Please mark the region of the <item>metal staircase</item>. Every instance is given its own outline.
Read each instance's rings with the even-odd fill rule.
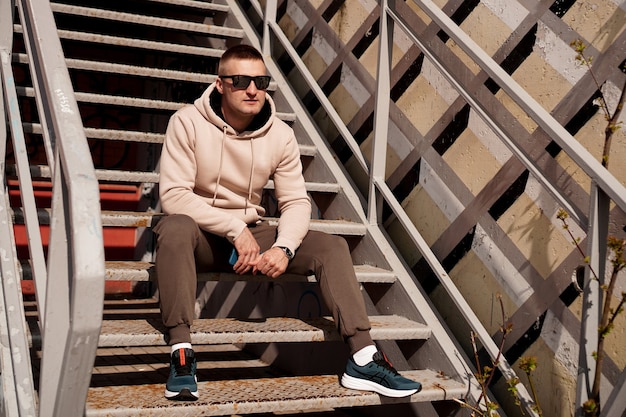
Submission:
[[[169,116],[184,104],[193,101],[214,78],[218,58],[226,47],[241,42],[261,45],[239,5],[230,1],[209,3],[193,0],[137,0],[111,1],[19,2],[16,13],[2,0],[3,24],[14,15],[12,51],[2,56],[11,58],[12,72],[2,71],[5,81],[14,73],[16,98],[21,108],[21,126],[12,125],[13,143],[5,159],[2,207],[6,232],[15,246],[12,227],[30,226],[28,254],[16,247],[0,271],[5,283],[15,270],[25,283],[34,282],[33,294],[20,301],[15,288],[3,286],[2,312],[20,311],[22,328],[8,317],[1,323],[3,408],[0,415],[67,416],[84,414],[90,416],[194,416],[325,411],[368,406],[387,416],[392,408],[404,414],[445,415],[460,408],[453,400],[475,396],[471,372],[462,354],[379,225],[370,223],[363,212],[364,201],[340,166],[271,57],[265,58],[273,81],[270,88],[281,118],[292,125],[299,140],[307,188],[315,208],[311,228],[346,237],[373,326],[372,334],[400,371],[422,382],[424,390],[407,399],[391,401],[378,395],[341,388],[338,379],[348,355],[321,303],[312,277],[286,276],[276,281],[258,276],[210,273],[198,275],[204,283],[196,301],[199,318],[192,328],[192,338],[199,357],[200,400],[192,403],[167,402],[162,393],[168,371],[168,352],[159,318],[158,293],[153,285],[151,226],[161,217],[157,195],[159,150]],[[81,120],[91,157],[86,152],[65,160],[74,142],[64,142],[63,126],[48,115],[45,88],[56,75],[33,76],[45,51],[35,52],[33,36],[58,32]],[[75,283],[76,262],[59,263],[54,257],[79,248],[86,253],[85,241],[74,240],[73,231],[97,228],[103,226],[103,248],[93,248],[91,285]],[[61,198],[55,192],[74,179],[71,168],[80,161],[85,164],[92,160],[102,202],[101,209],[88,211],[81,223],[62,219],[90,208],[80,200],[94,184],[72,189]],[[72,329],[85,317],[97,325],[102,317],[97,347],[89,333],[72,337]],[[18,363],[11,338],[16,332],[23,335],[30,351],[28,364]],[[66,228],[68,235],[38,245],[35,231],[48,229]],[[129,294],[107,294],[100,284],[115,282],[133,282]],[[116,238],[130,230],[135,237],[131,250],[118,250]],[[30,150],[27,169],[19,159],[19,135]],[[29,379],[32,395],[22,395],[15,385],[18,377]],[[271,181],[265,188],[269,216],[275,215]],[[51,202],[30,190],[33,185],[52,190]],[[32,255],[48,247],[48,261],[43,265]],[[105,193],[136,196],[136,200],[105,199]],[[44,20],[46,6],[53,13],[57,28]],[[63,110],[64,98],[56,97],[61,112],[72,113],[71,97],[68,111]]]

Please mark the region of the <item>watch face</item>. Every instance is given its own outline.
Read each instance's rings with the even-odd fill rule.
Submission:
[[[294,256],[290,249],[286,247],[280,247],[284,252],[287,257],[291,260],[293,257]]]

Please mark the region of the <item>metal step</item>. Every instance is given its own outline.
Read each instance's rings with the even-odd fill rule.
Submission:
[[[204,1],[188,0],[144,0],[149,2],[162,4],[179,6],[207,11],[216,12],[226,13],[230,11],[230,7],[225,4],[212,3]]]
[[[243,30],[221,26],[191,22],[173,19],[148,16],[94,8],[56,3],[50,3],[51,8],[54,13],[59,13],[113,21],[137,24],[165,29],[171,29],[197,33],[208,35],[214,37],[221,37],[242,39],[244,35]]]
[[[121,130],[113,129],[85,128],[86,137],[90,139],[97,139],[117,141],[123,141],[147,143],[163,143],[165,135],[161,133],[154,133],[138,131]],[[300,156],[313,157],[317,154],[317,148],[313,145],[309,145],[299,144]],[[41,124],[37,123],[22,123],[26,133],[43,134]]]
[[[167,69],[154,68],[89,60],[67,58],[66,63],[69,69],[72,69],[113,74],[134,76],[146,78],[192,82],[207,85],[215,81],[218,75],[213,74],[197,73]],[[28,55],[24,53],[13,54],[12,62],[28,65],[29,63]],[[277,82],[271,81],[266,91],[272,92],[276,91],[278,87]],[[222,50],[215,50],[218,57],[221,56]]]
[[[332,318],[324,317],[305,319],[282,317],[269,317],[261,319],[241,319],[231,318],[197,319],[193,322],[191,337],[193,345],[202,345],[273,343],[292,343],[342,341]],[[105,347],[168,346],[164,336],[167,332],[160,318],[141,319],[103,320],[98,346]],[[431,334],[431,330],[424,325],[397,315],[369,316],[371,327],[370,333],[373,340],[427,340]],[[32,326],[28,338],[32,346],[41,346],[41,339],[37,326]]]
[[[139,49],[143,49],[149,51],[157,51],[217,58],[221,57],[223,50],[191,45],[184,45],[166,42],[128,38],[124,37],[83,32],[66,30],[61,29],[57,32],[61,39],[90,43],[102,44],[119,47],[126,47]],[[14,32],[19,33],[24,32],[20,24],[14,24]]]
[[[149,227],[164,214],[159,213],[137,212],[111,211],[102,211],[102,220],[104,226],[121,227]],[[343,220],[312,219],[309,228],[311,230],[323,231],[331,234],[359,236],[365,236],[367,230],[366,226],[360,223]],[[278,225],[278,218],[264,218],[271,225]]]
[[[218,344],[304,342],[342,341],[331,318],[298,319],[292,318],[275,317],[260,319],[243,319],[227,318],[194,320],[191,337],[193,345]],[[167,346],[164,336],[166,329],[159,318],[155,319],[117,320],[103,320],[99,343],[99,347],[140,346]],[[387,316],[370,316],[371,335],[374,340],[427,340],[430,336],[430,329],[421,324],[396,315]]]
[[[155,172],[129,171],[117,170],[95,169],[97,179],[100,181],[105,181],[139,183],[159,183],[159,173]],[[308,192],[329,193],[340,193],[341,187],[335,183],[306,182],[305,185]],[[50,168],[46,165],[31,165],[30,170],[32,178],[40,178],[49,179],[51,176]],[[15,165],[9,165],[6,171],[8,175],[16,175],[17,171]],[[274,182],[270,179],[264,188],[269,190],[274,188]]]
[[[119,96],[80,92],[75,92],[75,98],[80,103],[96,104],[136,108],[175,112],[189,103],[174,102],[159,100]],[[35,98],[35,91],[33,87],[15,87],[19,97],[26,97]],[[293,123],[296,119],[295,113],[285,113],[277,112],[276,115],[279,119],[287,123]]]
[[[154,280],[154,264],[150,262],[138,261],[106,261],[106,275],[105,277],[107,281],[124,281],[143,282]],[[392,271],[374,266],[370,265],[355,265],[354,268],[357,279],[359,283],[392,284],[396,282],[397,278],[396,274]],[[202,282],[209,281],[218,282],[235,282],[244,280],[248,282],[256,282],[277,281],[262,274],[252,274],[240,275],[235,273],[215,272],[208,272],[206,273],[198,273],[198,280]],[[284,274],[278,280],[281,282],[316,282],[315,275],[308,276],[293,274]],[[20,265],[21,280],[32,280],[32,272],[29,260],[23,260]]]
[[[106,261],[106,280],[135,281],[147,281],[151,279],[154,264],[149,262],[135,261]],[[358,281],[362,283],[372,283],[391,284],[396,281],[396,274],[392,271],[369,265],[355,265],[355,271]],[[223,281],[228,282],[245,280],[248,281],[265,281],[270,279],[263,275],[246,275],[242,278],[240,274],[219,272],[210,272],[208,273],[199,273],[198,277],[200,281]],[[285,274],[278,279],[281,281],[293,281],[300,282],[305,281],[312,282],[316,282],[315,277],[291,274]]]
[[[106,227],[150,227],[164,214],[160,213],[119,211],[102,211],[102,224]],[[348,236],[365,236],[367,232],[367,227],[361,223],[344,220],[311,219],[310,230],[322,231],[327,233]],[[50,225],[50,208],[42,208],[37,210],[40,225]],[[11,214],[14,224],[24,224],[24,215],[21,207],[12,208]],[[278,218],[263,218],[271,225],[278,225]]]
[[[193,402],[172,402],[163,397],[164,384],[152,384],[113,386],[90,388],[87,400],[86,415],[90,417],[117,416],[188,417],[250,414],[257,413],[271,413],[304,412],[346,407],[371,406],[383,404],[450,400],[454,398],[463,398],[467,390],[465,385],[431,370],[401,371],[404,376],[422,382],[422,391],[407,398],[395,399],[386,398],[370,392],[357,391],[344,388],[339,384],[337,375],[305,376],[199,382],[200,400]]]

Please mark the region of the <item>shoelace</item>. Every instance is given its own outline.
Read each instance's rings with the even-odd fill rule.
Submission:
[[[373,357],[373,361],[378,365],[386,369],[395,375],[398,375],[398,372],[389,361],[384,353],[378,352],[376,353],[375,353]]]

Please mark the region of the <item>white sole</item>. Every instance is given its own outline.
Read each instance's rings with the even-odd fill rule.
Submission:
[[[166,389],[165,392],[165,397],[170,400],[186,400],[191,401],[199,399],[199,395],[198,391],[193,391],[193,392],[188,389],[184,389],[179,392],[173,392]]]
[[[351,389],[365,391],[372,391],[388,397],[399,398],[409,396],[417,392],[419,389],[405,390],[396,390],[383,386],[372,381],[356,378],[346,374],[343,374],[341,381],[342,386]]]

